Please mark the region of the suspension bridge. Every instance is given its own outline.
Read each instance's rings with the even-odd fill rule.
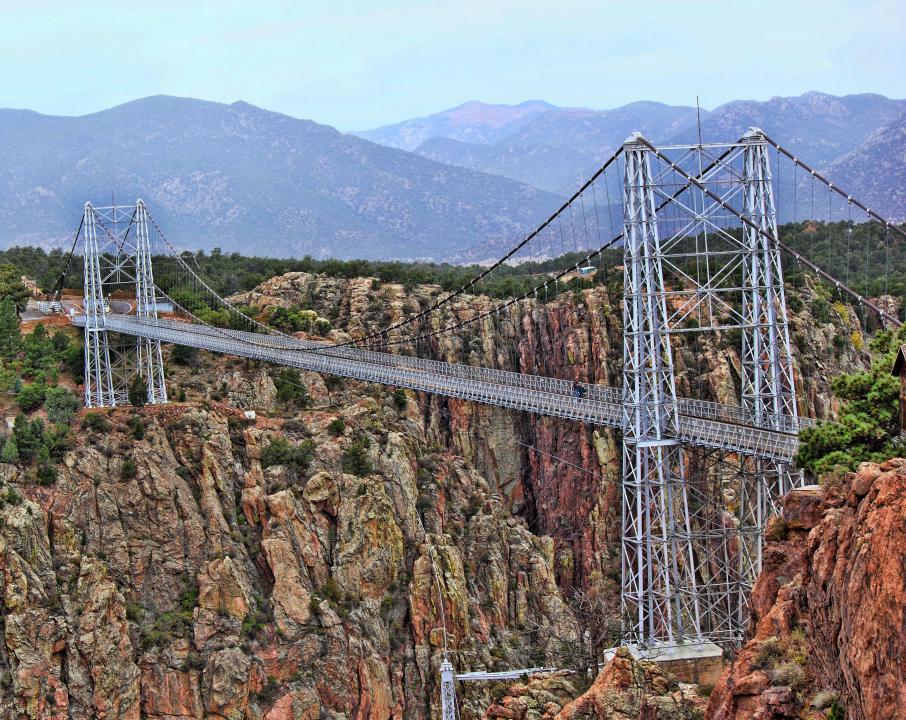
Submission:
[[[792,266],[808,271],[889,328],[901,324],[894,310],[867,296],[871,281],[905,232],[838,187],[758,129],[733,142],[659,147],[635,133],[551,216],[460,287],[395,318],[384,327],[349,329],[349,339],[331,342],[301,339],[274,329],[215,292],[191,260],[170,243],[142,201],[130,206],[97,207],[86,203],[71,254],[83,257],[83,305],[72,321],[85,332],[85,406],[110,407],[126,403],[132,379],[142,377],[150,404],[168,402],[161,344],[173,344],[619,430],[622,441],[621,520],[621,611],[624,640],[638,645],[672,647],[685,642],[738,643],[745,630],[747,597],[761,564],[763,530],[780,497],[800,480],[793,466],[800,431],[815,421],[802,415],[784,286],[784,269]],[[564,336],[577,328],[550,328],[545,307],[591,288],[583,273],[612,248],[622,249],[622,387],[608,387],[601,357],[582,366],[553,362],[548,355],[564,351]],[[738,358],[738,403],[720,403],[706,397],[683,397],[677,393],[675,351],[680,344],[707,333],[735,339]],[[851,244],[853,227],[870,227],[862,293],[824,269],[817,254],[792,247],[777,230],[782,221],[807,233],[839,227]],[[715,507],[725,510],[720,496],[694,480],[690,454],[697,449],[720,453],[736,467],[734,527],[728,529]],[[494,280],[520,264],[570,256],[569,266],[536,274],[530,289],[487,306],[472,302]],[[479,330],[494,338],[534,337],[532,352],[498,352],[488,364],[460,342],[458,357],[445,356],[441,342]],[[445,657],[442,675],[444,718],[453,717],[452,666]],[[136,299],[131,313],[111,313],[109,300],[119,290]],[[212,322],[202,310],[219,313]]]

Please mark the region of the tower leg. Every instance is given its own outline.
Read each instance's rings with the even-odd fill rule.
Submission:
[[[448,658],[444,656],[440,669],[441,684],[440,688],[442,720],[457,720],[457,716],[455,686],[453,667]]]
[[[767,144],[759,130],[753,129],[744,137],[743,172],[743,213],[758,229],[744,225],[745,253],[743,268],[741,375],[742,392],[741,402],[756,426],[783,431],[793,430],[783,425],[797,422],[797,404],[775,209]],[[745,599],[761,569],[765,523],[779,508],[779,500],[794,484],[788,465],[764,459],[744,459],[740,479],[740,547],[738,571],[743,588],[737,610],[740,621],[738,636],[742,636],[746,616]]]
[[[89,408],[98,407],[112,407],[116,405],[116,398],[111,360],[108,334],[106,328],[106,301],[104,297],[96,223],[94,211],[90,203],[85,204],[83,226],[85,235],[83,304],[86,317],[84,345],[84,405]]]
[[[136,305],[135,311],[138,318],[157,320],[156,299],[148,226],[147,211],[143,202],[139,199],[136,204],[135,223],[136,242],[135,267]],[[147,386],[147,400],[148,404],[167,403],[167,397],[160,341],[138,338],[136,347],[137,371]]]
[[[683,450],[676,438],[677,408],[672,355],[667,327],[667,314],[653,188],[647,147],[632,137],[625,145],[624,222],[624,334],[623,399],[622,562],[621,606],[627,639],[645,643],[701,638],[700,613],[690,525]]]

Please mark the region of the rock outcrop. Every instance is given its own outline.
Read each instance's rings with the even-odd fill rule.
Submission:
[[[614,432],[550,418],[540,418],[451,399],[424,397],[422,421],[429,438],[468,460],[504,498],[513,512],[526,518],[536,534],[553,537],[556,575],[561,587],[582,586],[592,578],[616,579],[619,574],[619,503],[620,447]],[[621,289],[618,284],[601,284],[590,290],[521,302],[455,333],[436,336],[413,347],[406,344],[402,329],[389,333],[390,351],[417,351],[419,356],[620,387],[622,355]],[[433,304],[444,292],[439,286],[383,283],[371,278],[342,279],[304,273],[288,273],[232,299],[266,312],[273,307],[304,307],[332,320],[335,340],[359,337],[396,323]],[[811,283],[791,291],[790,331],[793,344],[804,350],[795,356],[801,415],[826,416],[837,409],[827,379],[867,363],[867,357],[851,342],[839,343],[839,339],[861,334],[858,316],[845,304],[828,305]],[[678,393],[735,404],[739,395],[739,356],[729,339],[705,333],[674,345]],[[431,313],[429,331],[485,313],[500,302],[486,296],[462,294],[439,313]],[[816,322],[810,310],[817,301],[829,308],[827,322]]]
[[[437,669],[444,650],[454,656],[458,670],[530,667],[562,661],[562,649],[583,636],[560,590],[590,584],[616,591],[619,551],[619,445],[613,432],[451,400],[395,395],[385,388],[302,374],[313,406],[304,411],[285,405],[267,369],[247,361],[200,354],[189,366],[168,365],[168,381],[186,402],[138,410],[118,409],[82,426],[50,486],[35,483],[34,472],[0,464],[0,718],[82,720],[214,718],[224,720],[412,718],[418,720],[438,716]],[[528,302],[424,350],[436,358],[594,382],[619,382],[619,298],[602,286],[547,302]],[[332,320],[335,340],[394,321],[430,303],[441,290],[295,274],[273,280],[238,300],[258,306],[303,305]],[[676,347],[680,391],[725,400],[733,397],[738,357],[706,340]],[[627,677],[618,657],[593,692],[570,704],[569,678],[557,688],[527,684],[523,712],[584,718],[627,682],[638,684],[635,665]],[[487,687],[463,698],[463,718],[479,717],[491,704],[515,713],[524,701],[494,701]],[[436,324],[486,311],[493,300],[463,295]],[[688,694],[665,678],[645,707],[664,707]],[[757,692],[775,707],[786,707],[799,696],[776,688]],[[817,405],[827,388],[815,380],[807,403]],[[827,599],[827,618],[848,618],[842,607]],[[853,689],[882,694],[884,688],[845,679]],[[627,715],[631,698],[605,707]],[[766,579],[757,592],[778,594]],[[858,362],[823,355],[822,363]]]
[[[617,651],[584,694],[577,693],[576,686],[578,679],[562,673],[530,677],[524,682],[507,687],[502,697],[487,709],[484,720],[611,720],[670,720],[700,716],[706,702],[697,692],[695,686],[678,683],[675,678],[654,662],[634,660],[631,654],[624,648]]]
[[[711,695],[707,717],[716,720],[735,720],[804,717],[837,703],[849,718],[896,718],[906,716],[906,685],[903,681],[906,653],[906,512],[906,460],[897,458],[880,465],[865,463],[841,485],[832,487],[807,487],[787,495],[782,516],[771,522],[763,569],[753,592],[753,637],[740,652]]]
[[[461,668],[544,662],[548,638],[569,635],[574,624],[556,586],[552,540],[532,534],[522,519],[514,517],[471,465],[428,444],[414,409],[402,408],[384,389],[353,384],[336,390],[343,411],[326,407],[280,421],[250,422],[199,402],[105,413],[111,427],[83,427],[53,486],[42,488],[12,466],[0,464],[0,599],[4,624],[0,653],[0,717],[123,720],[337,718],[427,718],[437,714],[437,667],[445,646]],[[270,467],[269,447],[274,440],[309,449],[309,457]],[[347,459],[352,445],[364,455],[351,473]],[[339,415],[346,419],[342,432],[327,429]],[[520,632],[529,622],[535,631],[531,638]],[[135,417],[141,417],[143,431],[137,438]]]

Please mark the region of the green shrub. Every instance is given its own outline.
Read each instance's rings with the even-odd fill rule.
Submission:
[[[306,440],[296,445],[291,445],[285,438],[276,437],[262,451],[261,460],[262,466],[266,468],[275,465],[281,465],[303,470],[309,466],[314,456],[315,446],[312,440]]]
[[[822,324],[830,323],[831,319],[830,314],[831,305],[827,301],[819,297],[812,302],[812,315],[816,321]]]
[[[45,407],[47,414],[49,420],[54,423],[63,425],[67,425],[71,422],[74,415],[79,406],[79,402],[76,396],[70,391],[64,388],[58,387],[48,388],[45,394]]]
[[[307,388],[303,383],[299,371],[294,368],[283,368],[273,374],[272,378],[277,392],[277,400],[287,406],[293,404],[302,407],[308,407],[311,403],[311,398]]]
[[[22,412],[28,414],[33,412],[38,409],[44,404],[46,390],[45,386],[35,383],[23,387],[16,395],[16,402]]]
[[[373,467],[367,453],[367,449],[370,444],[365,437],[354,442],[347,448],[344,451],[341,458],[341,466],[344,473],[360,476],[365,476],[372,472]]]
[[[345,430],[346,425],[344,419],[340,417],[335,418],[328,424],[327,429],[329,433],[335,436],[339,436],[343,434]]]
[[[137,474],[137,467],[134,461],[130,459],[125,459],[122,464],[120,475],[123,480],[133,479]]]
[[[776,666],[784,659],[785,651],[781,641],[776,637],[771,637],[763,641],[752,663],[752,668],[757,669],[770,670]]]
[[[405,409],[408,403],[408,397],[404,389],[400,388],[396,388],[393,394],[393,399],[394,403],[399,410]]]
[[[191,366],[195,364],[197,360],[197,349],[191,346],[179,345],[174,345],[171,352],[171,359],[176,364],[186,366]]]
[[[145,435],[145,428],[144,423],[141,417],[137,415],[134,415],[129,419],[128,424],[132,432],[133,439],[138,440],[144,439]]]
[[[335,603],[342,602],[343,594],[336,580],[331,576],[320,589],[320,594],[327,599]]]
[[[112,429],[112,425],[104,414],[95,412],[86,414],[84,418],[83,426],[88,429],[100,433],[107,433]]]
[[[802,689],[806,683],[807,679],[806,672],[804,667],[792,661],[787,661],[781,663],[771,670],[770,674],[772,682],[776,685],[781,685],[790,687],[794,691],[798,691]]]
[[[56,467],[46,461],[39,464],[36,472],[36,476],[39,484],[43,486],[49,486],[55,483],[57,478],[57,471]]]

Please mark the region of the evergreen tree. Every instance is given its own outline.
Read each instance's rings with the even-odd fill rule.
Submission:
[[[14,436],[11,435],[7,437],[0,454],[0,459],[3,463],[14,464],[18,463],[20,458],[18,448]]]
[[[31,293],[28,288],[22,281],[22,273],[16,266],[10,263],[5,263],[0,266],[0,298],[9,299],[13,302],[17,313],[24,309],[31,295]]]
[[[29,422],[25,415],[21,414],[16,417],[14,425],[13,432],[20,459],[27,462],[33,461],[44,444],[44,423],[39,418]]]
[[[894,356],[900,342],[906,341],[906,325],[897,332],[879,331],[870,343],[873,358],[870,370],[842,374],[831,381],[831,389],[844,403],[836,421],[824,422],[801,431],[799,450],[796,457],[796,465],[818,476],[836,469],[853,470],[863,461],[881,462],[894,454],[893,440],[897,433],[897,421],[899,402],[899,381],[890,374]]]
[[[52,423],[64,425],[68,425],[79,406],[78,400],[74,394],[67,389],[59,387],[47,388],[45,395],[45,408],[47,412],[48,418]]]
[[[136,375],[131,383],[128,394],[129,403],[135,406],[140,407],[145,405],[147,401],[147,386],[142,377]]]
[[[12,298],[8,297],[4,297],[0,302],[0,357],[8,358],[13,357],[20,347],[21,337],[19,326],[19,320],[16,311],[16,307]]]

